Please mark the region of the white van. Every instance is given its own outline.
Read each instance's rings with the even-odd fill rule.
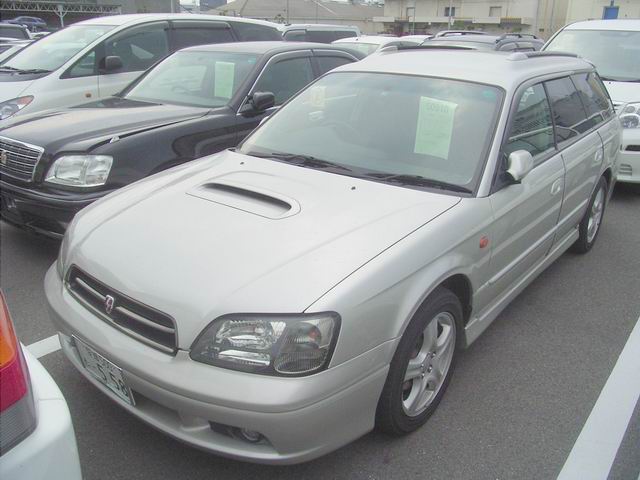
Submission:
[[[584,57],[595,65],[611,96],[624,128],[621,150],[618,156],[619,170],[617,181],[640,184],[640,19],[622,19],[620,20],[600,20],[582,21],[567,25],[553,36],[542,50],[572,52]]]
[[[52,108],[65,107],[117,93],[155,63],[174,51],[193,45],[240,41],[271,40],[283,40],[275,23],[233,17],[187,14],[136,14],[95,18],[77,23],[41,39],[0,63],[0,129],[6,118]]]

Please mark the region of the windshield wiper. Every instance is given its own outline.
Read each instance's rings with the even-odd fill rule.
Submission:
[[[419,175],[397,174],[399,175],[377,174],[368,174],[367,176],[375,178],[385,182],[396,183],[403,185],[420,186],[437,188],[464,193],[473,193],[470,189],[459,185],[433,179],[426,178]]]
[[[51,71],[52,70],[40,69],[21,69],[9,66],[0,66],[0,71],[7,71],[14,72],[20,74],[31,74],[46,73],[50,73]]]
[[[248,155],[260,158],[264,158],[280,160],[296,164],[297,165],[305,166],[313,168],[333,168],[350,172],[353,170],[337,163],[336,163],[320,159],[312,156],[299,154],[295,154],[276,152],[265,153],[249,152]]]

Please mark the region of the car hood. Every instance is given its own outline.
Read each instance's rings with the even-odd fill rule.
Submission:
[[[172,316],[177,321],[179,348],[188,349],[195,338],[208,323],[222,314],[237,312],[295,313],[305,311],[311,304],[353,272],[389,247],[458,203],[460,197],[389,185],[243,155],[227,151],[151,177],[102,199],[81,212],[68,234],[69,254],[63,256],[66,267],[74,264],[112,288]]]
[[[617,103],[640,102],[640,83],[626,82],[619,82],[605,81],[605,85],[613,101]]]
[[[77,107],[60,110],[51,110],[19,117],[4,126],[0,135],[16,140],[41,146],[50,153],[55,153],[60,149],[85,151],[97,143],[107,141],[116,136],[127,136],[143,130],[147,130],[205,115],[210,109],[184,106],[138,102],[114,98]]]

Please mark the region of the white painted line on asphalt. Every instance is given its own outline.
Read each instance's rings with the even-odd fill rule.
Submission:
[[[54,352],[62,348],[61,347],[58,335],[54,335],[44,339],[27,346],[29,352],[37,358],[41,358],[41,357]]]
[[[575,443],[559,475],[557,480],[606,480],[626,431],[640,394],[640,317],[628,339],[578,438]]]

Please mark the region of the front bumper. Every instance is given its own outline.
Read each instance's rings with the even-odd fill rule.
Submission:
[[[52,265],[45,278],[45,289],[51,317],[60,333],[63,351],[75,367],[94,385],[118,404],[148,424],[177,439],[199,448],[228,457],[259,463],[276,464],[294,464],[317,458],[352,441],[373,429],[378,399],[386,379],[393,343],[387,342],[345,363],[308,377],[287,378],[256,375],[222,369],[192,361],[187,351],[179,350],[175,357],[157,351],[121,333],[96,317],[72,298]],[[122,369],[125,381],[132,390],[136,405],[132,406],[122,401],[91,376],[83,367],[72,335],[80,338]],[[246,429],[260,432],[267,440],[260,443],[250,443],[227,433],[221,426]]]
[[[640,184],[640,129],[623,129],[621,151],[619,152],[617,161],[618,165],[618,172],[617,181],[619,182]]]
[[[0,180],[0,218],[21,228],[53,238],[62,238],[67,227],[78,211],[110,192],[73,193],[63,194],[46,193]]]
[[[74,431],[66,401],[55,382],[44,368],[27,350],[23,348],[30,375],[37,415],[37,427],[32,433],[0,458],[0,479],[17,479],[44,480],[49,479],[82,480],[81,471]]]

